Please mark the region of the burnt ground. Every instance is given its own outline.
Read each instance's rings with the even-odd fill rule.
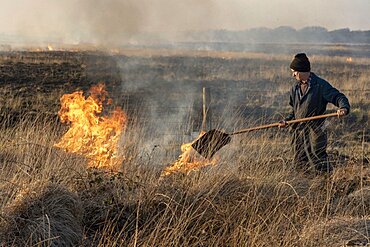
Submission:
[[[110,95],[118,105],[124,106],[129,112],[139,106],[141,112],[153,111],[153,101],[156,106],[157,114],[180,111],[187,107],[201,112],[202,87],[206,87],[212,90],[212,96],[214,109],[220,108],[232,98],[239,104],[234,104],[235,108],[240,110],[242,105],[249,102],[263,101],[267,99],[258,91],[265,90],[273,90],[274,86],[271,81],[263,80],[258,81],[238,80],[231,78],[240,69],[247,71],[253,71],[249,64],[254,61],[226,61],[220,58],[170,57],[141,57],[113,56],[102,53],[74,52],[14,52],[0,54],[0,86],[4,92],[2,96],[2,112],[17,111],[34,111],[45,110],[35,108],[35,95],[41,95],[37,107],[43,106],[56,113],[59,106],[59,97],[50,97],[50,95],[60,96],[64,93],[69,93],[79,90],[87,91],[91,86],[99,82],[105,82]],[[5,102],[11,97],[21,99],[16,109],[9,109],[14,107]],[[254,93],[245,95],[249,91]]]
[[[135,120],[146,121],[155,119],[161,124],[165,124],[167,129],[173,129],[177,133],[179,128],[188,132],[199,131],[202,119],[202,88],[207,87],[207,100],[210,105],[208,119],[208,127],[218,126],[223,128],[248,127],[242,125],[249,122],[240,119],[248,119],[255,123],[279,120],[288,110],[288,89],[293,82],[286,68],[287,61],[255,57],[247,58],[234,58],[174,55],[168,56],[155,56],[113,55],[101,52],[71,52],[67,51],[39,52],[25,52],[0,52],[0,74],[1,102],[0,121],[12,125],[25,116],[31,117],[42,114],[57,121],[60,95],[80,90],[87,91],[91,86],[101,82],[105,83],[110,96],[116,104],[124,108]],[[339,73],[343,77],[355,75],[345,75],[348,64],[339,63],[317,65],[321,74]],[[356,129],[368,124],[368,114],[357,114],[342,120],[343,124],[349,125]],[[370,110],[370,102],[365,100],[353,105],[364,113]],[[356,71],[365,71],[369,69],[369,65],[356,64]],[[369,99],[370,91],[363,91],[361,97]]]

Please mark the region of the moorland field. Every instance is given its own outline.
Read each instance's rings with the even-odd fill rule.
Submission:
[[[350,116],[327,119],[329,139],[328,153],[335,168],[332,174],[318,174],[311,170],[304,172],[296,168],[291,161],[289,129],[272,129],[248,133],[233,137],[232,142],[218,152],[216,162],[203,168],[161,176],[163,169],[175,162],[180,154],[180,145],[192,141],[202,129],[218,128],[228,131],[279,121],[288,113],[288,90],[294,82],[288,66],[293,54],[272,54],[245,52],[169,50],[163,49],[129,49],[117,51],[7,51],[0,54],[0,246],[322,246],[365,245],[370,242],[370,137],[369,126],[370,104],[370,57],[326,56],[314,55],[310,56],[313,71],[347,95],[352,106]],[[58,117],[61,96],[81,89],[87,97],[89,88],[103,81],[113,104],[104,105],[103,116],[117,106],[121,107],[127,116],[127,124],[119,141],[119,151],[124,158],[117,171],[87,166],[87,158],[81,155],[66,152],[54,146],[70,127]],[[207,90],[207,126],[202,126],[203,88]],[[327,112],[334,111],[336,107],[330,106]]]

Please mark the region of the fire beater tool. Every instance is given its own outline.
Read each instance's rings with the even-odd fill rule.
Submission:
[[[231,136],[244,133],[262,129],[265,129],[273,127],[277,127],[281,124],[279,122],[275,123],[248,128],[237,131],[230,133],[226,133],[220,130],[214,129],[207,132],[198,139],[193,142],[192,146],[199,154],[208,159],[212,157],[216,152],[226,145],[231,142]],[[327,114],[310,117],[292,120],[285,122],[289,125],[290,124],[305,122],[329,117],[339,116],[336,112]]]

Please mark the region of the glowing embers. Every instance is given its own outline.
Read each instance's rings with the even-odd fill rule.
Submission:
[[[182,154],[179,155],[179,157],[176,162],[165,168],[162,173],[161,176],[167,176],[173,173],[182,173],[187,174],[192,171],[211,165],[215,165],[219,159],[218,157],[214,157],[211,159],[206,159],[200,155],[198,153],[194,148],[193,150],[192,144],[204,134],[205,133],[201,133],[198,138],[191,143],[188,143],[181,145],[181,150]]]
[[[103,83],[101,83],[90,88],[90,96],[85,99],[82,91],[78,91],[71,94],[66,94],[61,97],[61,108],[58,114],[63,123],[68,123],[71,125],[69,129],[61,139],[59,143],[55,144],[54,146],[61,148],[68,152],[79,154],[85,156],[88,160],[88,167],[105,168],[117,170],[119,165],[125,159],[118,154],[118,143],[120,135],[124,129],[126,124],[126,115],[121,109],[117,107],[107,116],[101,116],[103,109],[103,103],[112,104],[111,99],[107,99],[107,92]]]

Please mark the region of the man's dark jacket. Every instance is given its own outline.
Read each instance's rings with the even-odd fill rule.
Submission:
[[[349,114],[350,106],[349,101],[345,95],[341,93],[335,88],[331,86],[328,82],[312,73],[311,74],[310,87],[305,95],[300,99],[299,92],[299,82],[292,87],[290,93],[290,99],[289,103],[292,107],[292,110],[285,120],[288,121],[288,120],[297,119],[319,115],[325,114],[326,108],[328,103],[331,103],[340,108],[346,108]],[[320,119],[313,121],[292,126],[294,128],[301,126],[303,127],[309,125],[313,127],[319,127],[326,119]]]

